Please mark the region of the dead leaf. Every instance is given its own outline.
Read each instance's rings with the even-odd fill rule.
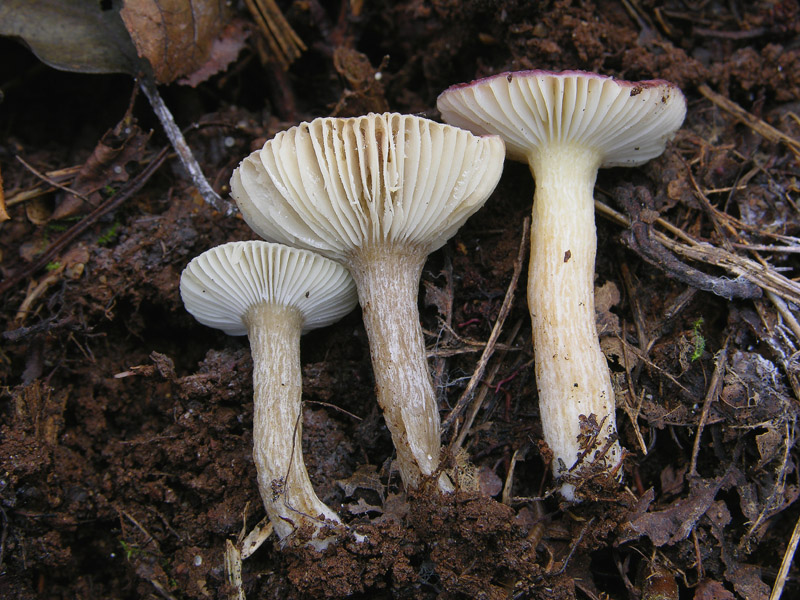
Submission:
[[[687,538],[694,528],[697,522],[711,507],[717,494],[722,487],[733,485],[734,476],[732,471],[720,477],[712,479],[699,479],[692,481],[689,496],[678,499],[663,510],[648,512],[644,512],[647,506],[641,503],[648,497],[651,502],[655,492],[650,489],[640,501],[638,509],[634,511],[621,536],[623,542],[645,535],[657,546],[672,544]]]
[[[407,501],[405,494],[389,494],[384,503],[383,507],[384,513],[372,521],[376,524],[386,522],[393,522],[402,523],[405,519],[410,507]]]
[[[735,600],[735,596],[729,591],[719,582],[711,580],[702,580],[697,586],[692,600]]]
[[[8,215],[6,207],[4,190],[3,183],[2,174],[0,171],[0,222],[10,219],[10,216]]]
[[[363,114],[370,112],[380,113],[389,110],[382,81],[382,71],[385,67],[386,58],[377,69],[373,67],[366,55],[352,48],[345,46],[339,46],[334,51],[333,62],[335,68],[347,86],[332,113],[335,116],[349,116]]]
[[[384,496],[384,488],[377,471],[377,466],[366,464],[359,466],[353,474],[348,478],[340,480],[336,482],[344,491],[347,497],[351,497],[357,489],[371,490],[377,492],[383,502]]]
[[[356,503],[351,503],[346,505],[346,507],[350,513],[354,515],[358,515],[365,514],[369,512],[376,512],[380,514],[383,513],[383,509],[381,507],[369,504],[362,498],[360,497]]]
[[[775,458],[779,451],[783,451],[784,441],[782,433],[772,424],[768,424],[766,432],[756,436],[756,442],[759,453],[761,457],[755,468],[759,469]]]
[[[0,5],[0,35],[21,39],[41,61],[55,69],[87,73],[123,73],[137,74],[140,62],[132,42],[119,15],[121,0],[112,0],[108,2],[90,2],[86,0],[4,0]]]
[[[101,203],[103,198],[100,192],[105,189],[112,183],[126,182],[130,178],[126,167],[130,163],[139,161],[142,157],[150,134],[143,132],[139,127],[124,118],[120,123],[105,133],[75,178],[70,188],[75,194],[65,194],[49,218],[53,220],[63,219],[92,209]],[[88,199],[91,205],[87,206],[86,202],[76,194]]]
[[[726,579],[733,584],[735,590],[739,596],[748,600],[767,600],[770,596],[770,587],[762,581],[760,568],[754,565],[746,564],[737,564],[735,569],[727,569],[725,573]]]
[[[246,40],[250,35],[243,20],[235,20],[224,28],[220,36],[213,41],[208,58],[197,70],[185,77],[178,80],[179,84],[194,87],[219,72],[223,72],[230,64],[234,62],[245,45]]]
[[[490,467],[482,466],[479,470],[478,479],[479,489],[481,494],[487,496],[495,496],[501,492],[503,487],[503,480]]]
[[[619,290],[616,285],[611,280],[600,286],[595,288],[595,310],[598,335],[600,336],[617,334],[621,332],[619,317],[610,310],[620,303],[621,297]]]
[[[676,495],[682,491],[685,483],[685,476],[688,469],[688,465],[684,465],[676,469],[673,465],[667,465],[662,471],[660,475],[661,491],[663,495]]]
[[[439,315],[446,316],[452,313],[452,307],[453,299],[447,288],[439,288],[427,279],[422,282],[425,289],[424,302],[426,306],[435,306]]]
[[[25,204],[26,215],[29,221],[36,225],[44,225],[49,221],[53,213],[53,206],[52,199],[43,196],[39,196],[32,199]]]
[[[168,83],[192,73],[201,67],[207,60],[214,40],[228,22],[227,3],[222,0],[123,0],[124,6],[119,12],[140,56],[148,60],[153,70],[157,83]]]

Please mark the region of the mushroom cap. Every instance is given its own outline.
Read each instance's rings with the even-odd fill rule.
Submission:
[[[495,188],[501,174],[505,153],[502,140],[496,136],[478,137],[468,131],[415,116],[386,113],[350,118],[319,118],[279,133],[260,150],[245,158],[234,172],[231,181],[232,194],[249,226],[264,238],[318,251],[332,258],[345,261],[359,249],[388,244],[417,246],[432,251],[443,245],[469,217],[480,208]]]
[[[661,154],[667,142],[682,124],[686,111],[686,100],[679,88],[663,79],[634,82],[617,80],[607,76],[579,71],[552,72],[539,70],[504,73],[447,88],[438,98],[437,105],[444,120],[456,126],[467,128],[478,134],[498,134],[505,140],[509,159],[525,162],[531,153],[551,142],[577,143],[600,152],[602,167],[640,165]]]
[[[302,333],[334,323],[352,310],[357,302],[355,285],[348,271],[340,264],[309,251],[261,241],[242,241],[227,243],[213,248],[194,258],[182,272],[180,284],[180,292],[186,309],[202,324],[223,330],[230,335],[247,335],[244,317],[251,307],[261,302],[297,308],[304,319]]]

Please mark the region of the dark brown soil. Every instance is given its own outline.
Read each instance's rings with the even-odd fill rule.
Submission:
[[[634,220],[632,229],[598,210],[598,325],[616,385],[620,438],[627,451],[623,487],[585,481],[586,501],[570,507],[555,496],[538,418],[524,272],[485,377],[483,403],[458,455],[444,458],[463,473],[461,491],[443,498],[426,487],[407,495],[391,468],[392,444],[374,400],[369,352],[358,312],[303,339],[306,461],[318,495],[369,540],[359,544],[344,536],[325,552],[279,547],[272,537],[242,564],[242,590],[227,580],[223,560],[227,539],[235,544],[263,518],[252,458],[251,365],[247,341],[203,327],[184,311],[178,292],[179,274],[191,258],[220,242],[256,237],[239,217],[225,218],[206,205],[170,155],[139,191],[97,219],[81,203],[69,217],[56,219],[69,194],[58,189],[21,202],[20,194],[46,184],[16,157],[43,173],[86,164],[102,137],[124,119],[134,84],[128,76],[70,74],[49,69],[13,40],[0,40],[0,168],[10,219],[0,224],[2,307],[0,368],[0,598],[76,598],[251,598],[465,598],[766,599],[781,584],[784,598],[800,597],[796,570],[779,574],[798,517],[797,426],[800,383],[799,295],[800,199],[800,7],[796,1],[635,1],[422,0],[326,3],[288,0],[279,5],[309,49],[286,71],[259,60],[255,30],[236,63],[198,87],[163,86],[160,91],[182,127],[190,126],[188,141],[213,187],[223,195],[237,162],[279,130],[314,117],[391,110],[436,118],[435,97],[449,85],[511,69],[585,69],[632,80],[660,78],[680,84],[689,102],[686,123],[663,155],[640,168],[604,170],[598,179],[595,199]],[[444,419],[460,397],[496,321],[514,267],[534,188],[527,167],[508,162],[500,185],[485,207],[425,266],[420,304]],[[95,175],[92,199],[105,202],[154,162],[167,141],[141,94],[127,122],[104,139],[123,152]],[[87,226],[37,271],[33,262],[79,222]],[[731,280],[747,270],[743,284],[760,298],[730,297]],[[444,436],[447,445],[456,437],[463,419]],[[671,231],[653,222],[657,215],[675,226]],[[723,101],[742,107],[739,118]],[[688,254],[689,246],[716,254]]]

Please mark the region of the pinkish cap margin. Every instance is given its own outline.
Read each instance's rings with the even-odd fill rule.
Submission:
[[[555,77],[580,76],[614,81],[621,87],[633,87],[650,88],[664,86],[676,89],[680,89],[674,84],[664,79],[644,80],[636,82],[619,79],[614,77],[586,71],[578,70],[551,71],[536,69],[531,70],[513,71],[507,71],[477,79],[470,82],[460,83],[452,85],[443,91],[442,95],[455,90],[482,85],[496,79],[504,77],[510,80],[515,77]]]

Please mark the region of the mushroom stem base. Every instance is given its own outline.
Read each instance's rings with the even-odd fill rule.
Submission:
[[[305,467],[302,450],[302,425],[301,404],[302,382],[300,356],[301,314],[297,309],[264,303],[253,306],[247,313],[245,319],[247,325],[253,361],[254,411],[254,442],[253,455],[257,470],[259,491],[268,515],[279,538],[285,540],[304,524],[320,529],[327,522],[340,523],[339,517],[316,496]],[[311,544],[321,549],[325,547],[326,541],[315,539]]]
[[[620,445],[616,442],[615,401],[606,359],[600,348],[596,327],[594,304],[594,274],[596,247],[593,192],[600,157],[591,150],[568,145],[551,147],[531,157],[530,163],[536,182],[532,216],[528,299],[532,322],[538,396],[545,439],[554,455],[553,470],[557,478],[613,470],[621,460]],[[568,500],[574,500],[574,487],[566,481],[560,490]]]
[[[363,252],[348,263],[357,286],[365,327],[369,340],[377,397],[397,452],[397,461],[405,487],[418,487],[423,476],[431,476],[438,468],[440,448],[440,420],[437,403],[429,371],[417,304],[417,297],[421,272],[427,253],[413,249],[382,248]],[[440,490],[450,491],[453,487],[443,474],[439,482]]]

